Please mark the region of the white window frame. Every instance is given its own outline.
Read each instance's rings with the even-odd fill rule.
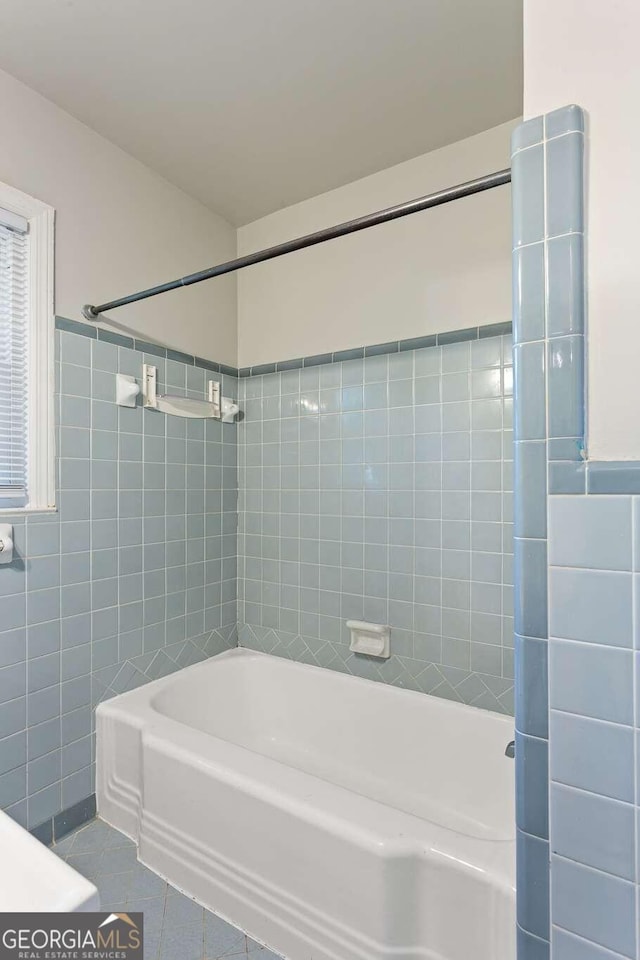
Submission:
[[[55,212],[54,208],[0,181],[0,207],[29,221],[29,272],[28,427],[27,463],[28,467],[28,500],[24,507],[0,508],[0,514],[55,510],[55,432],[54,399],[55,382],[54,369],[54,234]]]

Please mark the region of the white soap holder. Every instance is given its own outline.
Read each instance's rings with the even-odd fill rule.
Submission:
[[[132,408],[136,406],[136,398],[141,392],[140,387],[133,376],[118,374],[116,376],[116,404],[122,406]]]
[[[228,423],[235,422],[235,418],[239,411],[239,407],[235,400],[224,396],[221,398],[220,405],[221,419],[223,423]]]
[[[351,633],[350,650],[354,652],[387,660],[390,656],[390,628],[386,625],[350,620],[345,624]]]

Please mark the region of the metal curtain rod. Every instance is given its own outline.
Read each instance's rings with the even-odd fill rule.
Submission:
[[[83,316],[89,320],[95,320],[104,312],[161,294],[177,288],[198,283],[303,249],[330,240],[356,232],[509,183],[511,179],[510,168],[499,171],[420,198],[400,204],[255,252],[178,279],[96,306],[87,304],[82,309]]]

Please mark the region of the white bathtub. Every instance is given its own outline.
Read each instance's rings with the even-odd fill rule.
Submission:
[[[512,734],[512,720],[478,709],[237,648],[99,705],[97,712],[98,810],[103,818],[138,842],[140,860],[196,899],[290,960],[514,960],[514,762],[503,755]]]

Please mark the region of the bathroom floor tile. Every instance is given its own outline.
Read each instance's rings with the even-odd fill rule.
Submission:
[[[126,837],[100,820],[96,819],[63,838],[53,849],[55,853],[97,885],[100,895],[102,909],[117,912],[144,912],[145,960],[282,960],[277,955],[219,917],[205,909],[180,891],[174,888],[138,861],[136,845]]]

